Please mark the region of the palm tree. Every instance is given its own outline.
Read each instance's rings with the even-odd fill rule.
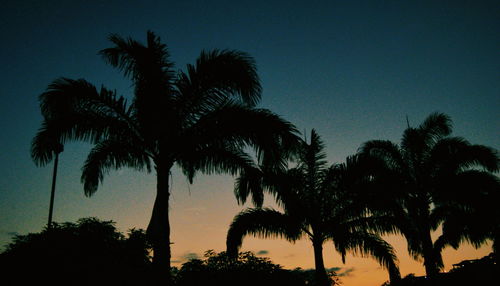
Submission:
[[[427,276],[435,276],[443,266],[441,255],[442,248],[447,245],[458,245],[460,240],[445,227],[443,235],[434,242],[430,235],[444,222],[444,226],[448,225],[458,213],[458,211],[467,209],[465,204],[485,192],[499,192],[499,182],[492,172],[497,172],[499,168],[498,154],[494,149],[481,145],[474,145],[459,137],[451,137],[452,125],[451,119],[443,113],[433,113],[427,117],[421,125],[415,128],[409,127],[405,130],[400,145],[384,140],[374,140],[364,143],[360,148],[359,153],[381,160],[382,165],[373,173],[380,187],[374,189],[380,199],[372,201],[372,207],[384,212],[389,217],[386,221],[390,221],[405,237],[408,243],[408,252],[416,259],[422,258]],[[474,244],[478,245],[485,241],[488,236],[483,236]]]
[[[156,197],[147,232],[153,246],[155,268],[168,272],[170,268],[169,175],[174,165],[178,166],[191,182],[198,171],[206,174],[219,173],[229,173],[234,175],[253,161],[242,149],[248,146],[254,148],[261,162],[272,162],[278,147],[286,149],[298,141],[294,126],[268,110],[254,108],[261,96],[261,87],[253,58],[243,52],[231,50],[217,50],[201,53],[194,65],[188,65],[186,71],[175,72],[166,47],[154,33],[147,32],[147,44],[113,35],[108,38],[115,45],[100,52],[106,62],[117,68],[133,81],[134,93],[131,103],[114,91],[104,88],[97,89],[94,85],[82,79],[61,78],[52,82],[40,98],[42,113],[46,119],[32,143],[32,156],[37,164],[43,165],[50,161],[53,155],[44,143],[46,138],[54,138],[63,143],[72,140],[79,140],[92,143],[93,147],[84,163],[81,180],[84,185],[85,195],[90,196],[95,192],[109,170],[129,167],[138,170],[155,171],[157,180]]]
[[[383,266],[389,269],[392,279],[400,277],[396,258],[391,246],[373,232],[368,231],[374,221],[366,210],[365,205],[357,199],[354,184],[362,180],[359,160],[355,157],[349,158],[345,164],[337,164],[327,167],[323,144],[316,132],[312,129],[310,143],[303,141],[298,149],[297,166],[287,170],[271,170],[265,167],[248,169],[237,179],[235,193],[240,203],[244,203],[250,194],[257,207],[244,210],[235,217],[228,231],[227,238],[227,252],[232,255],[236,255],[246,234],[264,238],[275,237],[285,238],[292,243],[306,236],[313,243],[317,285],[330,285],[323,261],[323,244],[328,240],[332,241],[336,250],[341,254],[344,264],[346,253],[351,252],[374,257]],[[283,208],[283,212],[268,208],[262,208],[262,193],[265,191],[273,194],[279,206]]]

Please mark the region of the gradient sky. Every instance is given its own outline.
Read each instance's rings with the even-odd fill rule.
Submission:
[[[1,156],[0,164],[0,247],[6,244],[12,235],[40,231],[47,219],[52,165],[37,169],[29,157],[30,142],[42,122],[37,99],[51,81],[61,76],[86,79],[98,86],[104,85],[127,97],[131,95],[131,83],[96,56],[99,50],[110,46],[107,37],[112,32],[144,41],[147,29],[156,32],[167,45],[178,70],[195,61],[202,49],[237,49],[250,53],[256,60],[264,91],[260,107],[269,108],[293,123],[302,131],[315,128],[326,142],[329,162],[341,162],[365,141],[372,139],[387,139],[398,142],[406,124],[406,114],[411,125],[418,125],[430,112],[441,111],[453,117],[455,135],[462,136],[473,142],[500,149],[500,1],[183,1],[35,1],[7,0],[0,3],[0,97]],[[146,228],[154,199],[155,175],[123,170],[111,172],[94,197],[85,198],[80,180],[80,169],[90,146],[83,143],[69,143],[61,155],[54,214],[55,221],[74,221],[82,217],[95,216],[107,220],[115,220],[121,232],[133,227]],[[209,249],[223,250],[227,228],[232,219],[244,206],[238,206],[232,192],[234,179],[228,176],[198,176],[193,186],[174,169],[172,190],[171,215],[174,266]],[[313,268],[313,253],[307,240],[292,245],[284,241],[247,238],[242,249],[258,252],[287,267]],[[372,259],[348,257],[345,266],[328,243],[325,252],[326,267],[341,267],[344,284],[348,286],[380,285],[388,277]],[[398,237],[389,237],[399,253],[402,274],[423,273],[423,266],[407,257],[405,241]],[[489,245],[478,250],[465,246],[456,251],[445,250],[446,269],[456,262],[486,255],[490,250]]]

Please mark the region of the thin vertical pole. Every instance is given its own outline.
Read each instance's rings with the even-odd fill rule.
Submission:
[[[56,152],[55,157],[53,172],[52,185],[51,190],[50,203],[49,208],[48,225],[49,230],[52,226],[53,208],[55,193],[56,180],[57,174],[58,162],[59,152]]]

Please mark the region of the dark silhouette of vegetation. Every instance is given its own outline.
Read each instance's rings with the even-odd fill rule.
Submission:
[[[128,167],[141,171],[155,171],[157,179],[156,198],[147,232],[154,249],[153,263],[161,278],[168,277],[170,267],[169,184],[169,175],[176,164],[192,183],[197,171],[207,174],[224,173],[235,175],[252,162],[251,157],[242,151],[248,146],[254,149],[260,162],[270,164],[275,162],[277,150],[283,150],[293,145],[297,140],[295,128],[288,122],[268,110],[255,108],[261,97],[261,87],[253,58],[243,52],[231,50],[215,50],[201,53],[194,65],[187,65],[186,71],[177,72],[169,58],[167,48],[154,33],[148,31],[146,44],[114,35],[108,37],[113,46],[99,52],[104,60],[121,71],[133,81],[134,93],[131,103],[111,90],[103,87],[99,89],[84,79],[61,78],[54,81],[39,98],[44,121],[32,144],[32,156],[37,165],[44,165],[52,159],[53,153],[46,142],[50,140],[57,140],[62,143],[72,140],[80,140],[95,144],[85,162],[81,179],[84,185],[85,194],[89,196],[95,192],[109,170]]]
[[[230,286],[234,285],[247,286],[259,285],[266,286],[295,286],[316,285],[314,277],[310,275],[310,272],[299,269],[291,270],[285,270],[279,265],[274,264],[267,258],[258,257],[250,252],[239,253],[236,259],[227,255],[225,252],[217,253],[212,250],[205,252],[205,259],[193,259],[183,264],[174,277],[176,286],[195,286],[199,285],[216,286]],[[331,277],[335,277],[333,273]]]
[[[152,279],[153,269],[150,254],[151,246],[143,229],[130,229],[126,236],[117,231],[112,221],[103,221],[96,218],[83,218],[74,223],[53,223],[51,228],[45,228],[41,232],[15,236],[4,252],[0,254],[0,266],[2,270],[2,285],[75,285],[79,286],[102,285],[157,285],[156,280]],[[280,265],[274,264],[267,258],[255,256],[252,252],[239,253],[237,260],[223,252],[219,253],[210,250],[205,253],[204,259],[193,259],[183,264],[180,269],[172,268],[172,283],[177,286],[212,285],[241,285],[306,286],[317,285],[311,271],[298,269],[290,270],[283,269]],[[333,280],[339,281],[334,272],[330,274]]]
[[[42,232],[15,236],[4,252],[0,254],[0,266],[2,270],[2,285],[149,285],[149,280],[151,265],[149,254],[151,248],[146,239],[145,231],[132,229],[126,237],[121,233],[117,231],[112,221],[102,221],[95,218],[83,218],[74,223],[67,222],[61,224],[53,223],[50,229],[46,227]]]
[[[454,195],[455,203],[450,205],[448,209],[449,215],[442,225],[443,233],[442,238],[437,242],[442,248],[448,245],[456,249],[464,242],[468,242],[477,248],[484,244],[488,238],[493,242],[492,247],[493,251],[498,255],[500,244],[500,185],[498,177],[484,177],[473,182],[459,181],[455,183],[462,184],[474,183],[477,185],[470,185],[469,188],[479,190],[471,196]]]
[[[477,248],[488,239],[495,239],[498,235],[499,225],[498,200],[500,192],[500,181],[493,173],[499,171],[499,159],[496,150],[482,145],[474,145],[462,138],[450,136],[452,129],[451,120],[446,114],[432,113],[419,127],[409,127],[405,130],[400,145],[382,140],[374,140],[363,143],[359,153],[381,161],[377,168],[373,170],[373,184],[369,191],[373,192],[371,203],[372,211],[385,214],[386,228],[379,228],[379,232],[400,233],[406,238],[410,255],[416,259],[422,258],[428,278],[436,276],[443,266],[441,252],[444,247],[450,245],[456,248],[464,241],[472,242]],[[432,242],[431,235],[439,226],[443,226],[443,234],[436,240]]]
[[[293,242],[305,237],[311,240],[314,250],[317,285],[330,285],[323,261],[323,244],[327,241],[332,241],[336,250],[341,254],[343,263],[348,252],[357,253],[375,258],[384,268],[388,269],[392,280],[399,280],[399,270],[393,248],[371,229],[375,229],[378,219],[369,215],[364,201],[359,199],[355,190],[356,183],[365,180],[358,156],[349,158],[346,163],[328,166],[325,160],[324,145],[316,132],[312,129],[310,142],[302,141],[297,152],[297,166],[287,170],[268,169],[263,166],[259,168],[247,169],[237,180],[235,193],[240,203],[244,203],[248,196],[252,195],[256,208],[250,208],[238,214],[234,219],[228,231],[227,240],[227,250],[230,255],[235,255],[242,244],[243,239],[247,234],[265,238],[280,237]],[[261,208],[264,191],[273,194],[279,206],[283,208],[283,212],[268,208]]]
[[[387,282],[382,285],[385,286],[460,286],[483,285],[500,285],[500,276],[498,276],[500,269],[500,264],[498,264],[496,256],[493,253],[480,259],[472,260],[466,260],[456,264],[454,264],[454,268],[447,273],[441,273],[432,278],[421,276],[419,277],[412,274],[408,275],[397,283],[391,283]]]

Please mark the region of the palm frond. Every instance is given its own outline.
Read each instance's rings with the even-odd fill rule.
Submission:
[[[441,113],[431,113],[418,128],[407,128],[404,132],[401,141],[401,147],[406,154],[406,160],[410,162],[410,166],[417,169],[422,164],[428,155],[428,153],[439,140],[449,135],[452,129],[451,120],[449,116]]]
[[[246,203],[248,197],[251,196],[255,207],[262,207],[263,202],[264,198],[264,194],[263,175],[262,171],[258,168],[253,166],[248,167],[250,168],[243,169],[238,178],[236,179],[234,187],[234,193],[238,203],[242,205]]]
[[[302,169],[306,179],[306,185],[305,187],[314,192],[318,192],[321,184],[323,174],[326,169],[326,160],[325,162],[326,155],[324,151],[325,146],[323,142],[320,137],[314,129],[311,129],[311,136],[309,144],[304,140],[301,144],[299,151],[299,163],[298,168]]]
[[[439,251],[443,250],[446,246],[450,246],[456,249],[464,242],[468,240],[470,241],[469,237],[470,231],[469,233],[468,225],[470,225],[470,216],[460,212],[454,212],[454,218],[444,221],[443,226],[443,234],[439,236],[437,240],[435,241],[434,246]]]
[[[475,170],[472,170],[467,172],[465,177],[473,177],[457,182],[457,186],[465,185],[469,182],[476,180],[477,184],[470,185],[470,187],[476,188],[473,193],[469,193],[470,188],[463,191],[456,191],[457,195],[453,196],[452,201],[445,205],[436,207],[436,209],[446,207],[449,213],[442,225],[443,233],[437,246],[442,248],[449,245],[457,249],[461,243],[466,242],[471,244],[477,248],[484,244],[487,239],[495,240],[497,231],[500,227],[500,211],[498,208],[498,202],[500,199],[500,181],[498,177],[488,173]]]
[[[434,208],[431,211],[429,217],[429,223],[431,230],[435,231],[450,215],[454,210],[455,207],[454,204],[450,204],[448,203],[444,204],[440,204],[436,203]]]
[[[160,38],[150,31],[147,31],[147,44],[145,45],[131,38],[126,39],[116,34],[112,34],[108,37],[109,41],[113,43],[114,47],[103,49],[99,53],[107,63],[123,72],[125,76],[129,76],[135,81],[143,80],[153,73],[161,77],[169,83],[175,74],[171,71],[173,64],[169,59],[169,55],[166,44],[161,43]]]
[[[459,137],[450,137],[439,140],[431,151],[429,161],[429,168],[431,167],[435,168],[437,173],[442,176],[451,175],[472,168],[481,168],[490,172],[498,172],[500,164],[498,153],[495,149],[482,145],[473,145],[464,139]]]
[[[129,167],[138,170],[142,170],[146,169],[149,173],[151,170],[151,159],[144,148],[139,142],[134,142],[133,140],[107,139],[95,144],[88,156],[82,168],[82,173],[81,180],[84,185],[85,195],[90,196],[97,191],[98,184],[103,181],[104,175],[108,173],[111,169],[119,169],[123,167]]]
[[[392,215],[377,215],[371,214],[364,216],[354,217],[350,219],[342,218],[337,218],[338,220],[337,222],[334,218],[325,222],[326,229],[330,229],[332,225],[331,232],[335,231],[336,227],[346,228],[352,231],[367,231],[375,233],[382,235],[389,234],[401,234],[401,230],[398,226],[400,222]]]
[[[427,140],[432,140],[436,141],[442,138],[451,134],[452,130],[452,123],[451,118],[447,115],[439,112],[435,112],[430,114],[418,128],[424,135]]]
[[[236,99],[246,105],[252,107],[256,105],[260,100],[262,90],[256,69],[256,65],[254,59],[246,53],[234,50],[213,50],[211,51],[202,51],[195,64],[187,66],[187,73],[181,73],[178,81],[176,84],[180,92],[178,100],[184,103],[181,105],[185,108],[193,108],[196,110],[210,109],[224,101],[231,98]]]
[[[57,151],[57,147],[60,145],[62,146],[57,135],[52,132],[47,127],[47,123],[48,122],[44,121],[38,132],[32,140],[31,147],[31,157],[37,166],[44,166],[50,162]]]
[[[345,256],[348,251],[354,254],[359,254],[364,257],[372,257],[377,260],[378,263],[385,268],[398,274],[398,260],[392,246],[376,234],[360,231],[362,232],[353,232],[347,233],[342,236],[340,235],[336,235],[334,240],[334,245],[337,251],[342,254],[342,259],[345,264]]]
[[[244,204],[249,196],[252,196],[252,202],[255,207],[262,207],[264,192],[273,195],[277,204],[285,210],[285,213],[292,215],[300,208],[298,194],[303,185],[302,175],[294,169],[284,171],[279,169],[267,168],[263,166],[251,167],[242,171],[240,175],[236,180],[234,192],[239,204]]]
[[[476,170],[469,170],[450,177],[444,177],[440,183],[436,185],[436,191],[434,195],[434,200],[439,203],[450,201],[457,202],[463,205],[473,205],[477,207],[481,204],[488,203],[488,201],[484,202],[484,196],[491,196],[490,203],[500,198],[500,179],[493,174],[484,171]],[[488,204],[487,205],[488,207],[497,208]]]
[[[92,112],[102,114],[119,114],[123,116],[127,115],[127,102],[122,96],[118,97],[115,92],[102,87],[99,91],[95,86],[83,79],[79,79],[75,80],[63,77],[55,80],[49,85],[46,91],[39,96],[40,106],[44,118],[50,118],[70,116],[75,113],[88,112]]]
[[[479,167],[483,168],[489,172],[498,172],[500,169],[500,161],[498,153],[495,149],[482,145],[472,145],[464,151],[464,160],[463,165],[465,165],[469,168],[474,167]]]
[[[392,176],[393,170],[387,167],[384,161],[376,157],[360,153],[346,157],[346,162],[334,164],[327,169],[324,176],[323,181],[325,188],[332,187],[337,189],[336,193],[343,193],[349,191],[354,195],[366,197],[366,195],[371,194],[376,195],[371,190],[375,187],[376,179],[380,180],[381,175]]]
[[[317,213],[320,209],[315,209],[318,206],[319,200],[315,200],[313,196],[308,198],[303,194],[306,192],[306,181],[302,172],[297,167],[283,171],[279,170],[275,172],[266,171],[265,184],[269,193],[274,197],[277,204],[280,207],[290,216],[301,217],[305,219],[306,221],[310,219],[311,210],[314,208]]]
[[[360,148],[358,149],[358,153],[367,156],[372,156],[376,158],[383,160],[387,165],[393,169],[400,169],[405,168],[406,164],[403,157],[399,146],[391,141],[385,140],[371,140],[362,144]]]
[[[310,142],[307,146],[307,150],[304,158],[302,159],[312,163],[309,165],[314,165],[318,166],[318,169],[322,169],[322,167],[326,164],[325,157],[326,159],[326,154],[324,150],[325,149],[325,145],[318,133],[312,128]]]
[[[192,183],[196,172],[199,171],[205,174],[216,174],[227,173],[232,175],[236,175],[240,172],[253,166],[253,161],[251,157],[240,149],[234,148],[234,146],[222,144],[218,145],[211,145],[200,148],[189,148],[189,144],[187,144],[188,148],[184,149],[177,154],[177,163],[182,169],[188,180]]]
[[[80,140],[95,143],[105,137],[128,130],[137,133],[134,123],[130,116],[130,110],[125,99],[117,96],[115,92],[103,88],[99,91],[90,83],[82,79],[76,80],[65,78],[61,78],[52,82],[44,93],[39,96],[40,104],[44,120],[41,127],[32,142],[31,152],[33,160],[39,165],[44,165],[52,159],[52,142],[63,144],[69,140]]]
[[[67,141],[77,140],[94,143],[109,135],[113,130],[124,129],[128,126],[112,117],[104,117],[109,121],[103,122],[103,118],[95,114],[87,113],[82,113],[78,114],[74,114],[60,118],[45,119],[32,141],[31,148],[31,157],[38,166],[43,166],[52,160],[52,155],[54,142],[59,143],[64,145]]]
[[[115,92],[102,87],[98,92],[97,88],[90,83],[82,79],[75,80],[67,78],[60,78],[53,81],[48,87],[46,91],[39,96],[40,105],[42,113],[47,120],[65,120],[76,115],[83,116],[90,113],[89,117],[101,117],[103,122],[111,119],[109,118],[118,118],[119,120],[126,121],[128,125],[132,126],[130,118],[130,109],[127,105],[127,101],[121,96],[117,96]]]
[[[226,243],[228,254],[237,254],[238,250],[241,247],[244,236],[251,235],[263,238],[284,238],[292,242],[298,240],[302,235],[302,233],[300,221],[298,221],[289,216],[269,208],[252,208],[241,212],[234,218],[228,231]]]
[[[199,120],[185,132],[188,136],[196,136],[198,144],[217,144],[217,142],[226,142],[226,144],[233,144],[240,147],[247,146],[253,147],[256,151],[258,161],[263,165],[270,166],[283,167],[286,163],[286,158],[297,145],[300,139],[297,137],[298,132],[294,126],[279,116],[266,109],[258,109],[252,108],[233,102],[228,103],[199,118]],[[190,142],[189,137],[186,137],[185,141]]]
[[[65,78],[59,78],[50,83],[46,91],[39,96],[40,108],[44,118],[51,118],[57,116],[63,116],[68,113],[75,112],[73,111],[79,107],[81,101],[90,101],[99,97],[99,95],[96,87],[90,83],[82,79],[76,80]]]
[[[494,239],[494,230],[497,225],[481,222],[486,218],[479,217],[473,213],[461,212],[454,212],[453,216],[454,217],[443,222],[443,234],[435,241],[434,246],[437,252],[441,252],[446,246],[450,246],[457,250],[462,243],[470,243],[473,247],[478,248],[485,244],[490,239]]]
[[[426,139],[425,135],[419,129],[410,127],[404,130],[400,145],[401,147],[401,152],[403,156],[403,159],[407,164],[411,170],[418,169],[422,163],[426,154],[432,147],[432,145],[429,145]],[[415,172],[411,172],[412,175]]]

